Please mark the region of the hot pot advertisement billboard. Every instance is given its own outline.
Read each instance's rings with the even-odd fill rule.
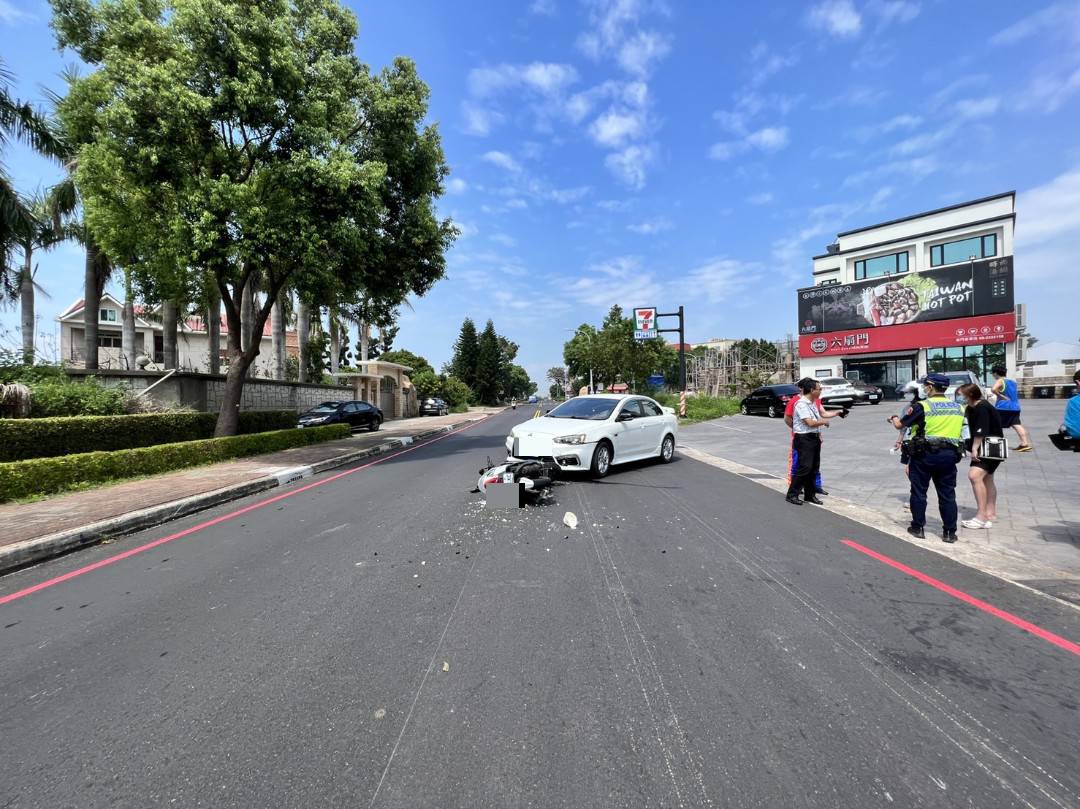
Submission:
[[[849,284],[819,286],[798,290],[798,310],[800,335],[961,318],[1010,312],[1014,309],[1013,270],[1012,256],[873,279]]]

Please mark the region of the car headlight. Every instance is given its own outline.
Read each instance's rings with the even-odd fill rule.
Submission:
[[[317,417],[304,420],[310,424],[321,423],[327,421],[329,417],[327,415],[322,417]]]
[[[577,434],[573,435],[559,436],[553,439],[553,443],[576,445],[584,444],[587,440],[586,434]]]

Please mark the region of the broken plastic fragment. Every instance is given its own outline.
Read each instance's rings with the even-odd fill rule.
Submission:
[[[576,530],[578,523],[577,516],[572,512],[569,511],[564,514],[563,523],[572,530]]]
[[[444,661],[442,665],[442,670],[445,674],[445,672],[449,672],[450,668],[449,663],[445,661]]]

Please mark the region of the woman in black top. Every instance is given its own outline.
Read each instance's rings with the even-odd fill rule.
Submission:
[[[967,449],[972,458],[969,471],[969,477],[978,507],[975,517],[961,522],[964,527],[972,529],[989,529],[997,518],[996,507],[997,490],[994,478],[994,473],[1001,461],[981,458],[983,439],[987,437],[1003,437],[1003,429],[997,410],[984,399],[979,385],[967,384],[960,387],[959,391],[968,403],[965,414],[970,434],[966,442]]]

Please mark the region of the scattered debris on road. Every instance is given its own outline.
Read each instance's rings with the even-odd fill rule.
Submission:
[[[563,524],[570,528],[572,530],[576,530],[578,523],[578,519],[575,513],[569,511],[565,513],[563,520]]]

